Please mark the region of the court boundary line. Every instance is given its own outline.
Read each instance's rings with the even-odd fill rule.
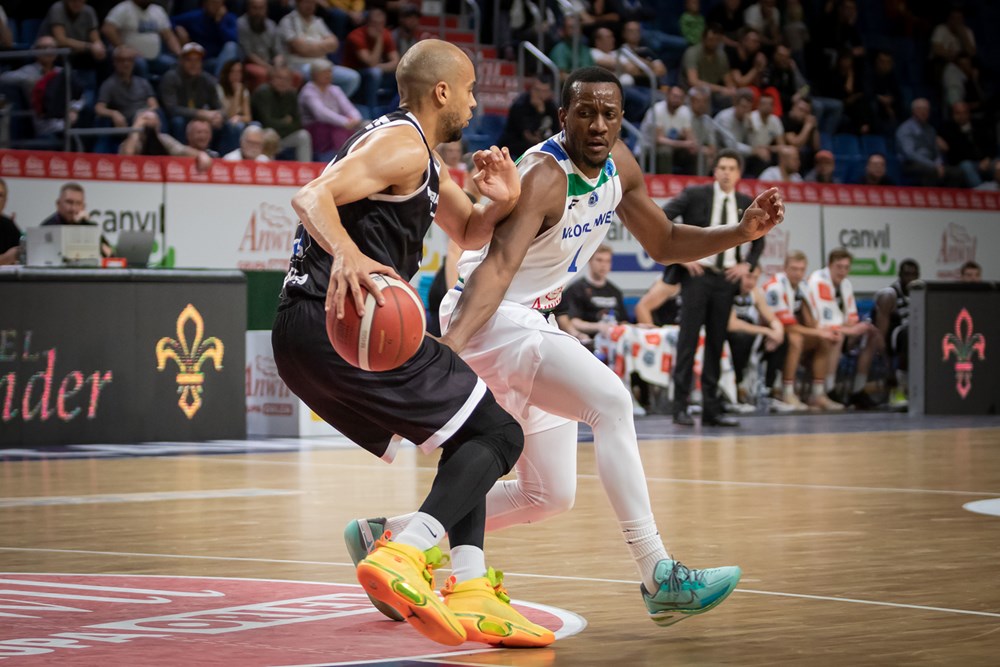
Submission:
[[[187,554],[163,554],[136,552],[124,552],[89,550],[0,546],[0,551],[33,552],[100,555],[110,556],[232,561],[332,566],[354,568],[353,563],[343,563],[328,561],[312,561],[281,559],[193,555]],[[736,588],[735,592],[829,602],[842,602],[905,609],[966,615],[1000,619],[1000,613],[958,609],[933,606],[818,595]],[[505,571],[505,576],[565,581],[638,585],[638,581],[614,579],[510,572]],[[10,574],[32,574],[15,572]]]

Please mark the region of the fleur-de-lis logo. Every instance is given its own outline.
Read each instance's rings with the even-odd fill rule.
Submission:
[[[971,389],[973,358],[978,353],[980,360],[985,360],[985,337],[979,333],[973,333],[973,320],[967,309],[963,308],[956,319],[955,324],[955,333],[946,334],[942,339],[943,361],[947,361],[951,354],[955,354],[956,389],[963,400]]]
[[[188,304],[178,317],[176,325],[177,339],[166,337],[160,339],[156,344],[157,370],[164,371],[168,359],[174,359],[179,369],[176,379],[178,386],[178,405],[190,421],[202,405],[204,374],[201,369],[206,360],[211,359],[217,371],[222,369],[224,346],[221,340],[211,336],[203,340],[204,322],[199,312],[192,304]],[[193,324],[194,335],[189,344],[186,333],[189,324]]]

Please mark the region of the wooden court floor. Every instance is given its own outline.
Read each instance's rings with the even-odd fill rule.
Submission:
[[[391,467],[354,448],[305,446],[284,451],[26,460],[0,458],[0,662],[5,665],[252,665],[254,661],[226,657],[226,642],[242,642],[266,664],[337,664],[358,660],[401,665],[1000,665],[1000,516],[969,512],[963,504],[1000,498],[1000,421],[993,418],[960,428],[772,435],[719,434],[646,440],[640,443],[656,517],[669,551],[693,567],[740,564],[745,576],[731,598],[716,610],[665,629],[646,620],[632,564],[596,475],[592,443],[581,443],[578,498],[574,510],[549,522],[504,530],[487,536],[489,561],[504,572],[512,597],[565,610],[585,619],[585,628],[542,651],[493,650],[443,654],[424,644],[383,654],[358,652],[353,646],[404,647],[416,633],[364,610],[365,621],[342,632],[305,632],[294,643],[310,652],[277,653],[267,642],[222,634],[178,640],[155,652],[124,630],[79,630],[93,600],[110,595],[85,576],[107,574],[349,584],[356,582],[340,533],[348,519],[414,510],[433,476],[434,458],[404,452]],[[84,576],[57,596],[28,575],[68,572]]]

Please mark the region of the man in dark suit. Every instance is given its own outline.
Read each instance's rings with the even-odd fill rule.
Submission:
[[[705,345],[701,376],[703,403],[702,424],[708,426],[738,426],[738,421],[723,414],[718,391],[722,350],[726,337],[726,329],[735,294],[739,291],[741,277],[755,268],[765,242],[761,238],[752,242],[748,251],[743,247],[732,248],[722,253],[684,264],[681,290],[684,297],[673,377],[674,387],[674,424],[690,426],[695,423],[687,410],[692,383],[694,362],[701,326],[705,326]],[[705,227],[739,224],[744,211],[752,204],[752,198],[736,191],[743,165],[741,156],[734,150],[719,151],[713,170],[715,181],[708,185],[687,187],[663,208],[671,221],[683,216],[683,224]]]

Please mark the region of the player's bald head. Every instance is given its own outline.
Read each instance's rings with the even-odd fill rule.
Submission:
[[[441,81],[453,86],[464,68],[471,67],[471,62],[466,54],[458,47],[448,42],[434,39],[418,41],[405,52],[398,66],[396,74],[402,105],[407,106],[418,105]]]

